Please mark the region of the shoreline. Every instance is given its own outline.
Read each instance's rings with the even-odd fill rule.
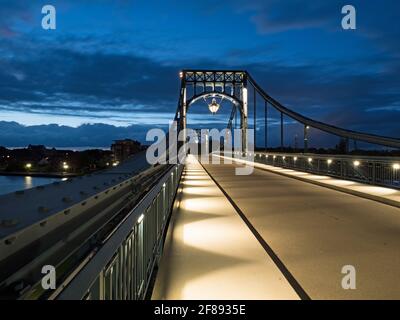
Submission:
[[[6,172],[0,171],[0,176],[29,176],[34,177],[53,178],[70,178],[79,176],[78,174],[70,173],[50,172],[49,173],[43,172]]]

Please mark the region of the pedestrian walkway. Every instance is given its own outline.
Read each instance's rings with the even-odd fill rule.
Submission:
[[[153,293],[152,299],[299,299],[297,294],[248,227],[231,204],[194,156],[189,155],[186,161],[185,169],[178,192],[177,199],[166,238],[164,252],[161,260]]]

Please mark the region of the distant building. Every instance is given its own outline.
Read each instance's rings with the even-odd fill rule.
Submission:
[[[33,145],[29,144],[27,148],[27,150],[35,152],[43,152],[43,153],[47,151],[46,147],[43,145]]]
[[[124,139],[126,140],[115,140],[111,147],[112,153],[113,151],[114,159],[117,161],[122,161],[126,159],[130,156],[142,150],[140,142],[134,140],[128,139]]]

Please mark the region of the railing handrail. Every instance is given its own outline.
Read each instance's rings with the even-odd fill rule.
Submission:
[[[123,221],[119,224],[119,228],[113,230],[113,234],[110,235],[105,243],[103,243],[101,247],[97,249],[95,255],[85,264],[81,266],[81,270],[77,274],[66,286],[63,290],[57,297],[57,299],[76,299],[77,297],[82,298],[101,272],[107,265],[115,253],[132,231],[139,218],[152,203],[162,189],[165,182],[167,182],[174,170],[183,165],[177,164],[167,171],[159,181],[137,204],[126,216]]]
[[[294,156],[301,157],[308,157],[328,159],[348,159],[377,161],[386,162],[400,162],[400,157],[388,156],[378,156],[358,155],[354,155],[332,154],[326,154],[304,153],[290,153],[270,151],[258,151],[253,154],[263,154],[282,156],[290,157]]]

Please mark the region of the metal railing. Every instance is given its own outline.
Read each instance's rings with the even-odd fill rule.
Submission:
[[[377,185],[394,188],[400,188],[400,158],[396,157],[380,157],[358,156],[336,155],[301,154],[285,153],[262,153],[256,152],[254,155],[254,161],[259,163],[313,173],[335,177],[342,179],[352,180],[373,185]]]
[[[124,219],[120,222],[103,242],[89,257],[65,286],[61,288],[60,293],[54,298],[61,299],[81,299],[120,300],[143,299],[146,295],[154,268],[162,252],[164,236],[184,165],[179,164],[172,167]]]

